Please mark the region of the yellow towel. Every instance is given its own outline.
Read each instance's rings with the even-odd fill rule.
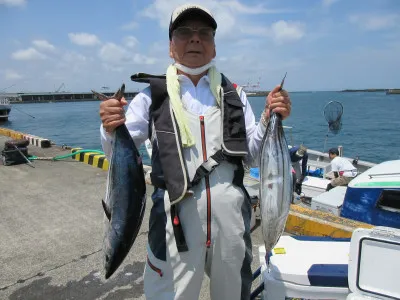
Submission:
[[[178,78],[177,69],[174,65],[170,65],[167,70],[166,77],[167,89],[174,114],[177,121],[180,132],[183,147],[186,148],[193,146],[195,143],[194,138],[192,134],[188,125],[188,121],[184,112],[180,92],[180,86]],[[215,66],[213,66],[208,70],[208,74],[210,81],[210,88],[216,100],[218,106],[220,106],[222,89],[221,84],[221,74],[217,70]]]

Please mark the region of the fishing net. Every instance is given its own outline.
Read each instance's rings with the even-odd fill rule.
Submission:
[[[324,111],[324,116],[328,124],[329,131],[336,135],[341,131],[342,125],[341,119],[343,112],[343,107],[341,103],[336,101],[331,101],[325,106]]]
[[[326,135],[324,146],[324,153],[325,151],[326,145],[328,137],[329,132],[330,132],[335,135],[339,133],[340,132],[342,128],[342,124],[341,120],[343,113],[343,107],[341,103],[337,101],[331,101],[325,105],[323,113],[326,120],[328,124],[328,131]]]

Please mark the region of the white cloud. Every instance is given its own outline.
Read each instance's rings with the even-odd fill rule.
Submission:
[[[202,5],[210,10],[213,14],[218,24],[216,38],[218,42],[235,41],[245,35],[255,36],[264,37],[269,37],[273,36],[278,43],[286,42],[290,40],[300,39],[304,33],[303,27],[294,27],[295,25],[289,24],[286,30],[285,36],[276,32],[266,24],[259,25],[254,23],[253,15],[262,15],[284,13],[292,13],[296,11],[285,9],[270,9],[263,2],[248,4],[243,1],[235,0],[222,1],[212,0],[203,0]],[[170,16],[174,8],[187,3],[185,0],[155,0],[152,4],[145,8],[141,15],[157,21],[162,29],[167,30],[170,22]],[[291,29],[291,32],[286,32]]]
[[[156,59],[154,58],[148,57],[144,55],[140,54],[134,54],[133,61],[134,59],[134,63],[139,64],[151,65],[156,63]]]
[[[221,2],[216,0],[203,0],[202,4],[212,12],[218,23],[218,32],[223,34],[232,28],[231,26],[235,25],[237,16],[260,14],[271,14],[287,12],[294,12],[290,10],[274,9],[267,9],[264,4],[252,5],[247,5],[247,6],[236,0],[226,1]],[[171,0],[167,1],[163,0],[155,0],[154,3],[147,7],[142,14],[147,17],[153,19],[158,20],[161,27],[167,29],[169,25],[170,17],[173,9],[188,2],[184,0]]]
[[[124,38],[124,45],[128,48],[135,48],[135,47],[138,43],[137,37],[136,39],[134,36],[128,36]]]
[[[35,49],[33,48],[29,48],[25,50],[19,50],[13,53],[12,54],[12,58],[16,60],[39,60],[46,59],[46,56]]]
[[[152,43],[149,47],[149,53],[155,54],[157,55],[162,54],[166,55],[168,54],[168,50],[169,46],[168,43],[167,43],[163,41],[159,41]]]
[[[355,24],[364,30],[370,31],[374,31],[386,29],[394,27],[399,25],[400,19],[400,15],[392,14],[384,15],[359,14],[361,15],[352,15],[349,17],[349,21],[354,24]]]
[[[74,52],[68,52],[63,55],[62,60],[68,63],[85,62],[87,61],[87,59],[84,55]]]
[[[35,40],[32,42],[35,47],[41,50],[48,51],[53,51],[55,50],[55,46],[49,43],[48,41],[44,40]]]
[[[56,66],[66,74],[70,74],[74,73],[74,74],[86,72],[90,65],[87,64],[88,60],[85,56],[81,54],[76,52],[72,52],[68,51],[62,55],[61,59]]]
[[[82,32],[83,33],[69,33],[68,35],[71,42],[78,45],[83,46],[93,46],[101,43],[100,42],[100,41],[96,35]]]
[[[158,20],[161,27],[164,28],[168,28],[169,23],[171,14],[173,9],[178,6],[181,5],[185,4],[185,0],[171,0],[167,1],[163,0],[155,0],[154,3],[147,7],[142,13],[145,16],[151,19],[153,19]]]
[[[121,26],[121,29],[126,30],[132,30],[137,28],[138,27],[138,23],[137,23],[134,21],[131,22],[126,24],[125,24]]]
[[[125,49],[113,43],[106,43],[106,44],[102,46],[99,52],[99,58],[104,62],[114,64],[121,64],[130,62],[132,58],[132,55]]]
[[[132,53],[134,52],[129,51],[123,47],[112,43],[108,43],[103,45],[99,52],[99,58],[105,65],[108,69],[116,71],[120,71],[122,67],[128,64],[147,65],[156,64],[156,59],[148,56],[137,53]]]
[[[272,36],[276,42],[281,43],[294,41],[299,40],[304,37],[305,33],[305,26],[303,23],[297,22],[288,22],[281,20],[277,22],[276,22],[271,26]]]
[[[339,1],[337,0],[322,0],[322,5],[325,7],[329,7],[335,3]]]
[[[13,70],[9,69],[5,71],[5,76],[4,76],[6,80],[17,80],[22,78],[24,77],[17,72]]]
[[[305,35],[305,24],[300,22],[293,22],[281,20],[274,23],[270,26],[266,26],[245,25],[240,28],[240,32],[246,36],[247,38],[242,39],[235,42],[235,45],[242,46],[252,44],[255,42],[253,38],[248,38],[251,37],[272,38],[277,44],[281,44],[296,41],[302,39]]]
[[[236,0],[232,0],[234,1],[225,1],[220,3],[225,9],[229,9],[237,12],[243,14],[267,14],[286,13],[291,12],[290,10],[274,9],[267,9],[264,4],[252,5],[247,6],[243,4]]]
[[[25,6],[27,2],[26,0],[0,0],[0,5],[3,5],[1,4],[8,6]]]

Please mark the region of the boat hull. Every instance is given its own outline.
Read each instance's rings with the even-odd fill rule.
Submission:
[[[2,122],[7,121],[11,111],[11,105],[8,99],[2,98],[0,98],[0,122]]]

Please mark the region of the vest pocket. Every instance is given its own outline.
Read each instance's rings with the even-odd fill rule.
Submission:
[[[229,122],[224,122],[225,129],[227,129],[228,137],[233,138],[241,138],[246,135],[245,132],[245,125],[243,115],[243,105],[241,101],[227,98],[226,97],[224,105],[224,114],[229,117]]]

